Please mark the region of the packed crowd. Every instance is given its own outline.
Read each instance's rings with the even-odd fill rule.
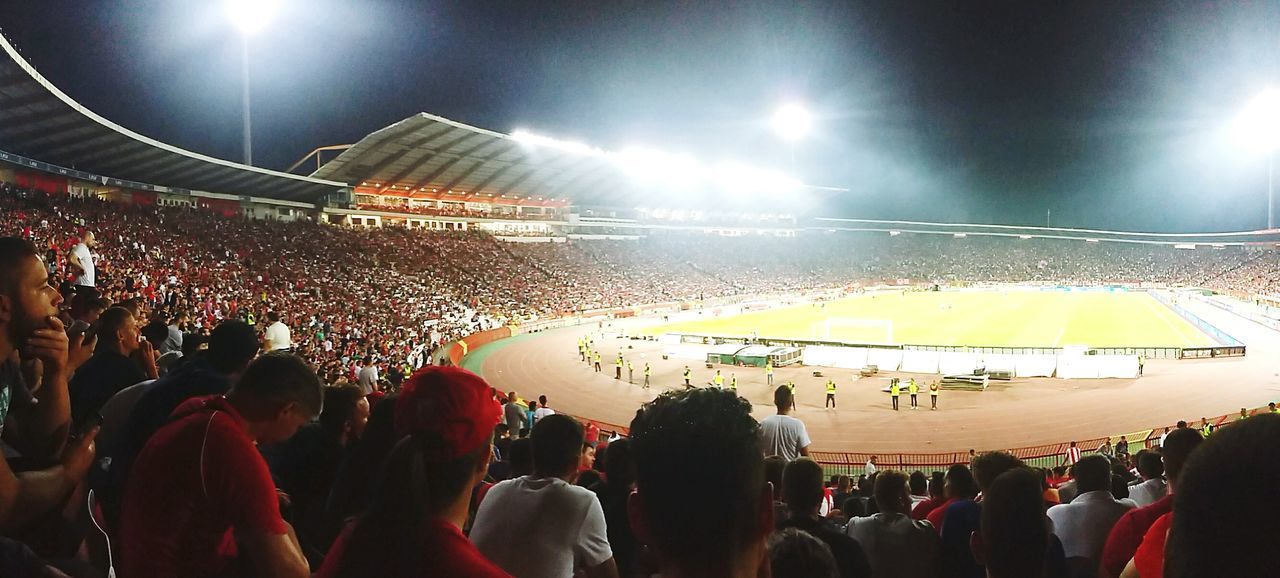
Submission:
[[[880,257],[815,242],[797,259],[790,240],[663,238],[636,243],[503,244],[478,232],[430,233],[399,229],[353,230],[305,222],[283,223],[224,218],[188,209],[126,206],[6,189],[0,195],[0,428],[9,450],[0,462],[0,575],[9,576],[165,576],[720,576],[831,577],[878,576],[1267,576],[1280,527],[1266,512],[1280,506],[1274,448],[1280,441],[1280,416],[1250,416],[1208,435],[1182,427],[1164,437],[1158,451],[1129,455],[1127,447],[1070,458],[1070,469],[1034,470],[1007,453],[985,453],[940,473],[878,471],[873,459],[862,479],[828,478],[808,454],[809,439],[786,385],[775,391],[776,414],[757,423],[749,404],[727,389],[698,388],[661,395],[638,411],[627,438],[603,437],[539,400],[495,391],[476,375],[453,367],[404,368],[416,350],[492,324],[617,303],[682,299],[839,282],[838,266],[879,275],[924,266],[910,250],[887,248]],[[1259,256],[1210,266],[1139,251],[1118,257],[1162,275],[1222,277]],[[1008,251],[1078,282],[1098,282],[1115,272],[1029,245]],[[967,272],[971,280],[1021,274],[1018,263]],[[972,257],[939,246],[942,267],[965,267]],[[734,240],[759,251],[736,256]]]

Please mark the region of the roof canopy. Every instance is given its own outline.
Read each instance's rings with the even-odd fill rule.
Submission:
[[[196,153],[154,140],[124,128],[90,111],[62,92],[36,71],[4,36],[0,34],[0,46],[5,54],[0,60],[0,150],[46,162],[112,177],[182,189],[300,201],[313,201],[337,191],[344,183],[289,174],[245,165]]]
[[[353,185],[387,192],[428,190],[449,191],[478,196],[558,199],[565,198],[600,200],[601,194],[628,189],[627,178],[606,159],[548,147],[533,147],[511,136],[467,125],[425,113],[420,113],[368,135],[314,173],[313,177],[341,181]]]

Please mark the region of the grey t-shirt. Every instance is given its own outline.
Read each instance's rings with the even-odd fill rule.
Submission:
[[[761,423],[761,432],[763,443],[763,448],[765,456],[778,455],[789,461],[801,458],[800,450],[810,445],[811,441],[803,422],[794,417],[782,415],[773,415],[764,419]]]

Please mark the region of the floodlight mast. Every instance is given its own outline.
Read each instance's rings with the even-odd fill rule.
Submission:
[[[1277,148],[1280,148],[1280,89],[1273,88],[1263,92],[1250,101],[1241,115],[1240,121],[1246,137],[1254,147],[1262,150],[1267,155],[1268,169],[1268,192],[1267,229],[1275,229],[1274,212],[1274,159]]]
[[[242,87],[242,114],[244,163],[252,166],[252,135],[250,97],[249,50],[249,36],[263,29],[275,8],[276,0],[229,0],[227,7],[229,15],[241,33]]]

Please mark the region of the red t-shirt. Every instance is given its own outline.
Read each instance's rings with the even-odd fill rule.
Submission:
[[[509,574],[483,556],[455,525],[439,518],[431,518],[423,529],[425,536],[422,552],[422,566],[418,568],[403,568],[400,576],[434,576],[454,578],[512,578]],[[312,578],[336,578],[341,564],[353,525],[349,524],[330,549],[320,569]]]
[[[911,511],[911,518],[915,520],[925,520],[930,513],[942,505],[944,501],[942,498],[929,498],[917,504]]]
[[[1147,506],[1131,510],[1123,515],[1112,528],[1105,545],[1102,556],[1102,578],[1118,578],[1124,568],[1142,543],[1145,535],[1158,518],[1172,511],[1174,495],[1170,494]]]
[[[1163,576],[1163,566],[1165,555],[1165,547],[1168,535],[1172,522],[1172,511],[1158,518],[1151,526],[1134,555],[1134,563],[1140,577],[1146,578],[1151,577],[1158,578]]]
[[[276,491],[268,467],[244,429],[244,420],[221,395],[190,399],[175,410],[174,419],[156,432],[149,440],[130,471],[124,495],[121,518],[121,575],[133,578],[218,576],[236,555],[233,530],[253,530],[281,536],[289,531],[280,514]]]
[[[957,500],[952,499],[948,499],[927,514],[926,518],[934,527],[941,534],[943,525],[945,521],[946,512],[949,506]]]

